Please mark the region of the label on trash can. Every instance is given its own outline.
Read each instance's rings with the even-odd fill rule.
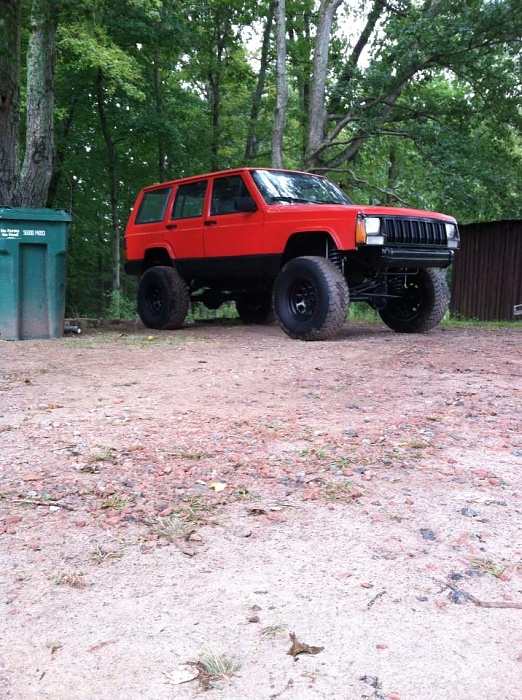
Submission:
[[[22,229],[14,228],[0,227],[0,237],[10,239],[15,238],[19,238],[21,233],[23,238],[27,236],[46,237],[46,229]]]
[[[25,229],[21,232],[23,236],[34,236],[45,237],[46,233],[47,232],[43,229]]]
[[[20,234],[20,233],[19,229],[1,227],[0,230],[0,236],[3,238],[18,238]]]

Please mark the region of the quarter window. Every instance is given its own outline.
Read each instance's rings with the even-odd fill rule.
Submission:
[[[169,187],[146,192],[143,197],[136,218],[136,223],[139,224],[157,222],[162,221],[164,217],[167,203],[172,189]]]

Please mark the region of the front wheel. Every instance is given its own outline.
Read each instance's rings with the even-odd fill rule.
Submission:
[[[349,292],[347,283],[341,270],[330,260],[316,256],[305,256],[290,260],[281,270],[275,282],[273,297],[275,313],[280,326],[291,338],[302,340],[325,340],[333,337],[345,322],[349,305]]]
[[[189,307],[189,295],[187,285],[174,268],[166,266],[154,266],[145,271],[140,280],[138,291],[138,312],[144,325],[150,328],[162,330],[180,328],[184,323]]]
[[[444,271],[440,269],[428,268],[419,270],[416,274],[398,275],[389,281],[389,291],[397,296],[389,300],[386,307],[378,311],[379,315],[384,323],[391,329],[397,332],[408,333],[420,333],[429,331],[441,321],[448,309],[449,293]]]

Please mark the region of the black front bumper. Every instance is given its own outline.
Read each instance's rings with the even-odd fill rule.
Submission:
[[[442,249],[390,247],[385,246],[381,248],[370,249],[369,247],[363,250],[359,249],[363,256],[372,266],[378,269],[403,268],[426,268],[430,267],[446,268],[452,263],[454,251],[446,248]]]

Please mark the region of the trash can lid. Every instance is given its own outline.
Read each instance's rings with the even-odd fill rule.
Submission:
[[[23,220],[40,221],[65,221],[69,222],[73,219],[70,214],[64,210],[59,209],[37,208],[14,207],[4,206],[0,206],[0,220],[15,221]]]

